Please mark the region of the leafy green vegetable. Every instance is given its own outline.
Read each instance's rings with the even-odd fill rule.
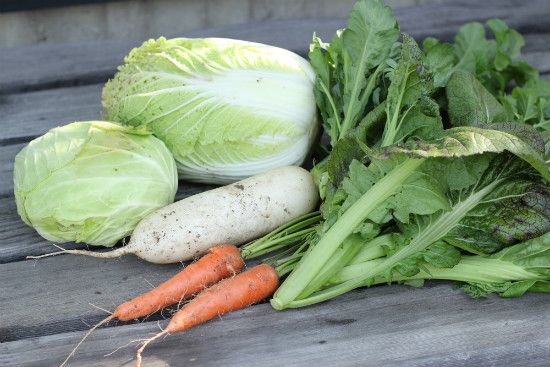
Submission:
[[[436,87],[444,87],[453,73],[457,71],[464,71],[474,75],[487,90],[496,97],[504,94],[512,81],[521,86],[529,81],[538,79],[538,71],[524,61],[519,59],[521,50],[525,42],[522,36],[516,31],[510,28],[502,21],[498,19],[491,19],[487,23],[495,39],[487,39],[485,30],[482,24],[476,22],[468,23],[462,26],[456,36],[454,44],[441,43],[433,38],[427,38],[423,44],[428,66],[434,71],[434,79]]]
[[[490,256],[462,256],[459,262],[453,267],[434,266],[426,262],[420,271],[412,276],[404,276],[398,273],[394,273],[390,281],[407,282],[413,280],[424,280],[433,279],[452,280],[462,282],[459,287],[474,297],[484,297],[492,293],[496,293],[504,297],[518,297],[529,291],[534,292],[550,292],[550,233],[546,234],[506,248]],[[352,280],[377,264],[383,262],[383,258],[360,261],[344,267],[341,271],[326,283],[326,287]],[[367,281],[365,285],[387,283],[388,279],[381,277]]]
[[[467,126],[473,123],[478,124],[483,124],[506,121],[506,115],[505,110],[496,98],[470,73],[463,71],[458,71],[453,74],[446,87],[446,91],[448,102],[448,110],[450,122],[453,126]]]
[[[376,84],[381,76],[393,46],[399,35],[399,29],[389,7],[385,6],[382,0],[358,1],[351,11],[347,28],[337,32],[329,45],[323,43],[319,38],[314,35],[309,55],[312,66],[316,72],[317,78],[315,84],[315,96],[322,115],[325,128],[331,139],[332,145],[359,122],[371,98]]]
[[[226,183],[280,166],[302,163],[315,137],[317,129],[317,115],[313,91],[314,73],[307,61],[292,52],[267,45],[227,39],[159,39],[145,42],[142,46],[132,50],[114,78],[105,85],[102,100],[106,119],[132,126],[145,126],[166,144],[174,156],[182,178],[201,182]]]
[[[449,129],[444,131],[439,138],[430,143],[414,140],[401,145],[396,145],[375,150],[369,150],[371,156],[375,158],[383,158],[395,154],[404,154],[411,157],[420,158],[436,158],[465,157],[476,154],[509,152],[516,155],[530,164],[538,171],[540,175],[550,181],[550,170],[543,157],[544,151],[543,141],[539,134],[528,126],[515,123],[503,123],[497,124],[483,125],[479,127],[468,126]]]
[[[272,262],[283,275],[289,274],[272,299],[272,306],[277,309],[306,306],[332,298],[358,287],[396,279],[419,287],[427,274],[446,274],[468,283],[464,286],[472,295],[495,292],[505,296],[547,287],[547,280],[526,272],[507,278],[492,274],[495,280],[476,266],[496,264],[496,260],[476,262],[487,256],[550,232],[550,173],[547,162],[550,131],[547,124],[548,89],[538,78],[538,72],[519,58],[524,41],[521,35],[498,20],[489,20],[488,25],[496,39],[487,39],[482,24],[472,23],[462,26],[453,44],[442,43],[432,38],[425,39],[422,51],[410,36],[403,34],[400,42],[392,44],[383,64],[365,76],[368,96],[357,115],[353,115],[351,128],[341,131],[346,109],[341,92],[346,81],[338,83],[350,64],[359,60],[358,54],[341,53],[344,30],[339,31],[328,45],[314,39],[310,56],[320,80],[329,88],[317,88],[317,101],[326,131],[331,136],[332,150],[324,161],[314,169],[322,199],[320,221],[307,224],[308,236],[289,242],[286,252]],[[353,17],[367,17],[368,11],[358,12],[357,9],[377,9],[379,2],[364,0],[354,7]],[[338,273],[349,267],[354,269],[351,276],[342,279]],[[499,269],[505,272],[512,267],[508,265]]]
[[[93,245],[112,246],[120,239],[130,234],[139,221],[151,212],[172,202],[177,188],[177,174],[173,157],[162,142],[143,130],[137,130],[106,122],[92,121],[88,122],[77,122],[50,130],[47,134],[32,141],[16,155],[14,169],[14,188],[18,213],[26,224],[33,227],[46,239],[60,243],[70,241],[83,242]]]
[[[456,61],[455,60],[454,50],[452,45],[439,42],[433,38],[426,38],[423,43],[423,49],[426,53],[425,60],[425,64],[434,75],[434,87],[437,88],[444,87],[447,83],[453,71],[453,67]]]
[[[493,61],[495,69],[498,71],[502,71],[512,64],[512,61],[520,56],[521,49],[525,43],[523,37],[516,31],[509,28],[501,19],[492,19],[487,22],[487,24],[495,36],[496,42],[496,54]]]
[[[523,123],[532,125],[537,129],[543,131],[550,131],[550,82],[543,80],[537,80],[526,83],[524,87],[518,87],[514,88],[511,94],[500,97],[506,111],[508,119],[519,121]]]
[[[460,240],[465,248],[471,241],[471,237],[492,229],[479,227],[477,232],[464,232],[459,228],[468,223],[469,218],[492,212],[495,206],[510,206],[512,202],[518,206],[508,213],[517,224],[525,220],[525,227],[534,232],[522,234],[528,238],[542,234],[549,230],[548,220],[550,216],[550,190],[542,191],[543,204],[534,207],[533,216],[525,216],[523,201],[516,199],[523,196],[526,185],[534,185],[540,178],[530,166],[542,170],[547,178],[549,173],[541,154],[519,138],[511,139],[511,133],[473,128],[478,140],[459,140],[466,128],[457,128],[448,131],[447,140],[461,142],[455,145],[445,144],[446,138],[439,144],[431,145],[428,150],[421,146],[413,150],[406,150],[397,146],[384,149],[386,155],[393,149],[392,155],[405,153],[414,157],[444,157],[439,166],[426,163],[425,167],[420,167],[425,158],[409,158],[392,169],[357,198],[352,198],[353,202],[338,218],[323,235],[320,240],[303,259],[277,291],[272,301],[274,308],[299,307],[323,301],[363,285],[365,281],[378,275],[390,272],[395,267],[405,267],[408,276],[418,261],[427,259],[425,250],[450,236],[454,241],[453,246]],[[465,165],[487,167],[484,171],[478,172],[479,177],[468,186],[468,190],[448,191],[450,209],[435,213],[436,205],[429,220],[414,221],[417,232],[402,246],[380,263],[358,278],[341,284],[327,291],[320,291],[306,298],[298,299],[304,288],[316,275],[338,247],[364,220],[373,221],[373,215],[383,211],[394,211],[393,218],[398,221],[412,214],[419,208],[418,201],[434,201],[433,197],[406,192],[407,180],[412,178],[424,168],[427,173],[437,171],[444,173],[447,167],[445,159],[463,159]],[[515,154],[531,164],[524,167],[515,159],[504,156],[500,161],[482,162],[491,158],[490,152],[498,153],[505,150]],[[395,215],[395,202],[402,206],[403,216]],[[497,250],[500,243],[498,237],[491,242]],[[425,190],[434,186],[423,183],[419,186]],[[465,186],[449,181],[448,187]],[[532,177],[532,181],[521,181],[518,177]],[[483,250],[494,251],[488,243]],[[389,221],[386,214],[379,217]],[[456,252],[451,254],[457,261]],[[483,141],[484,136],[491,137]]]
[[[390,145],[401,141],[420,131],[426,130],[425,134],[435,135],[442,129],[441,119],[439,115],[437,103],[428,97],[432,90],[431,75],[425,72],[422,67],[423,56],[415,41],[409,36],[404,34],[401,49],[401,56],[395,68],[390,75],[391,82],[385,102],[386,114],[386,122],[381,141],[382,146]],[[423,138],[424,134],[420,134],[419,138]],[[435,134],[431,133],[436,130]]]

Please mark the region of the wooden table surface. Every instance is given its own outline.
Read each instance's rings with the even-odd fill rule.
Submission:
[[[384,286],[358,290],[328,302],[304,309],[276,312],[267,304],[253,306],[152,344],[144,355],[144,366],[300,366],[308,364],[323,366],[550,366],[550,296],[541,294],[530,294],[518,299],[472,299],[444,282],[433,282],[420,290],[402,286]],[[79,120],[99,119],[101,113],[100,94],[103,83],[112,75],[126,53],[142,41],[129,42],[114,41],[59,45],[45,45],[0,50],[0,366],[58,366],[87,328],[107,315],[98,308],[113,310],[117,304],[151,288],[176,272],[180,266],[148,264],[134,257],[106,260],[65,255],[37,261],[26,261],[25,256],[51,252],[54,247],[21,221],[17,214],[13,194],[12,172],[14,156],[29,141],[53,127]],[[522,32],[526,37],[525,58],[540,69],[545,78],[550,71],[550,0],[465,0],[434,6],[425,5],[395,10],[403,30],[420,39],[430,34],[448,41],[463,22],[500,17]],[[166,324],[167,311],[133,323],[113,323],[95,332],[82,346],[68,366],[124,366],[133,364],[135,344],[123,347],[133,340],[146,337]],[[310,19],[287,21],[274,21],[188,33],[182,36],[222,36],[257,41],[284,47],[305,55],[313,30],[326,38],[346,22],[341,19]],[[180,182],[177,199],[205,190],[208,186]],[[82,245],[67,244],[72,249]]]

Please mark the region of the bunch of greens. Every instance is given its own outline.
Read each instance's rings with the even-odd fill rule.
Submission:
[[[348,27],[337,32],[328,45],[314,35],[309,58],[316,73],[316,99],[331,146],[330,153],[314,169],[323,201],[319,215],[313,214],[275,231],[245,247],[244,256],[252,257],[276,250],[282,250],[269,259],[282,275],[290,273],[271,301],[274,308],[301,307],[329,299],[358,287],[380,282],[407,281],[429,278],[454,279],[466,282],[469,293],[477,295],[494,292],[507,296],[519,295],[528,290],[548,291],[550,252],[542,245],[548,241],[545,235],[550,229],[550,189],[547,184],[550,174],[545,158],[545,142],[543,132],[547,127],[549,85],[538,79],[538,71],[519,59],[523,38],[498,19],[487,22],[496,39],[487,40],[482,24],[473,23],[462,26],[452,45],[428,38],[421,49],[412,37],[401,33],[390,9],[378,0],[361,0],[351,10]],[[483,269],[504,261],[522,269],[514,273],[504,265]]]

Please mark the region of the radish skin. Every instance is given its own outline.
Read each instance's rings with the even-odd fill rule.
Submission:
[[[203,253],[213,246],[222,243],[231,243],[239,245],[266,234],[281,225],[297,217],[314,210],[318,201],[318,191],[309,172],[299,167],[289,166],[251,177],[236,183],[198,194],[164,207],[141,221],[134,231],[127,248],[138,257],[154,263],[172,263],[190,259]]]
[[[256,175],[235,183],[198,194],[179,201],[160,209],[143,219],[136,227],[128,244],[118,249],[108,252],[98,252],[78,250],[66,250],[59,253],[79,254],[103,258],[110,258],[128,254],[133,254],[147,261],[160,264],[173,263],[189,260],[204,253],[210,248],[221,243],[242,244],[259,237],[290,221],[315,209],[319,199],[317,188],[310,173],[305,169],[295,166],[287,166]]]

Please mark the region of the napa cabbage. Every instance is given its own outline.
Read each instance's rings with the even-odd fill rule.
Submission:
[[[313,89],[315,74],[307,60],[287,50],[262,44],[219,38],[197,39],[178,38],[174,39],[160,38],[145,42],[142,46],[132,50],[114,78],[105,85],[102,98],[105,119],[119,122],[125,125],[146,127],[165,143],[174,156],[181,178],[193,181],[213,183],[227,183],[281,166],[302,164],[317,132],[317,114]]]

